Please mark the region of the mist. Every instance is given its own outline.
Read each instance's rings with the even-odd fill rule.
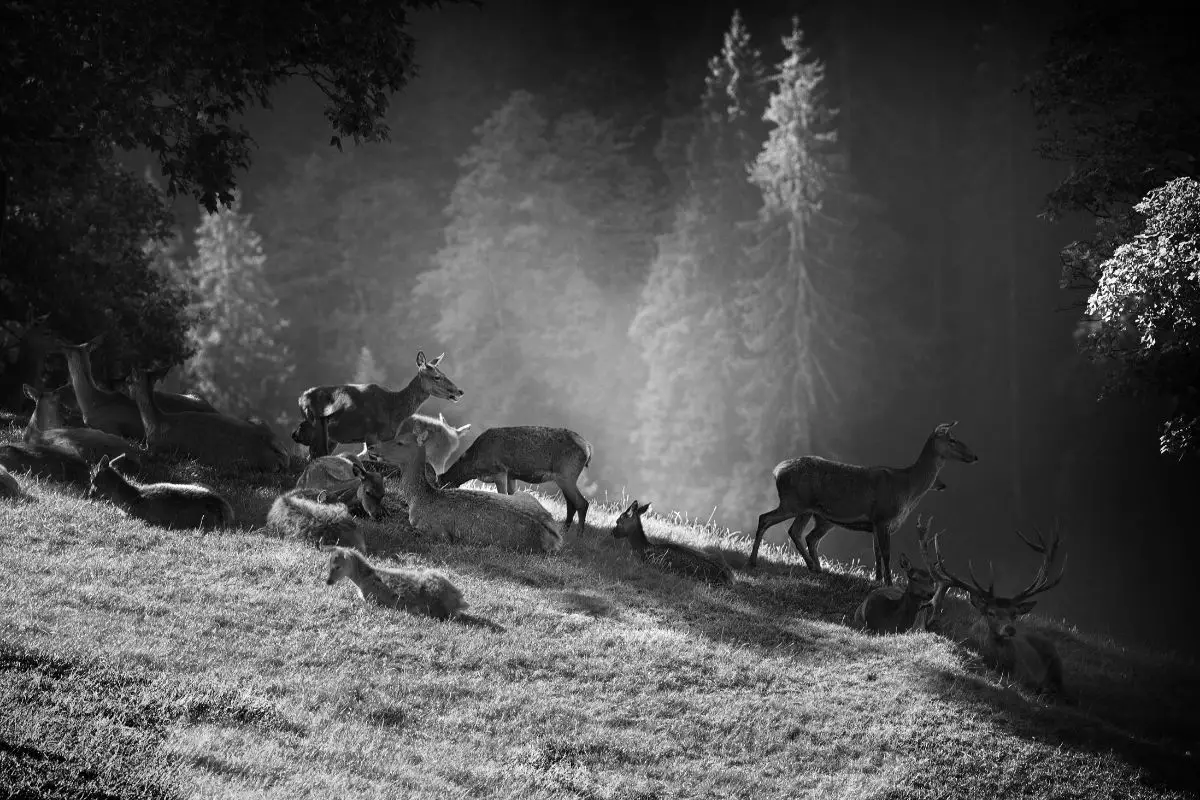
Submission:
[[[240,178],[244,210],[262,239],[266,279],[277,298],[295,368],[280,396],[293,399],[312,384],[374,379],[397,389],[413,376],[416,352],[447,353],[442,367],[466,393],[457,405],[432,401],[422,410],[478,432],[497,425],[562,425],[581,432],[596,448],[589,474],[598,498],[630,497],[752,535],[759,515],[776,504],[771,470],[782,457],[815,454],[852,463],[906,466],[937,423],[953,421],[980,461],[944,467],[945,490],[921,501],[953,566],[994,564],[998,591],[1015,591],[1030,582],[1038,564],[1014,533],[1062,521],[1068,559],[1063,584],[1039,599],[1039,612],[1129,643],[1200,653],[1182,615],[1197,547],[1184,493],[1199,485],[1200,469],[1158,454],[1159,407],[1154,400],[1097,399],[1102,375],[1076,351],[1079,300],[1059,287],[1059,250],[1092,225],[1083,218],[1052,224],[1037,217],[1044,198],[1067,170],[1034,153],[1035,121],[1026,98],[1013,91],[1044,48],[1057,8],[1032,2],[972,12],[948,2],[919,13],[882,3],[707,3],[688,16],[657,9],[564,8],[547,0],[492,1],[481,9],[447,8],[423,15],[413,30],[421,73],[392,103],[390,143],[331,148],[317,92],[297,83],[243,120],[259,144],[254,167]],[[814,274],[813,285],[837,302],[837,330],[813,323],[803,359],[781,347],[777,364],[824,364],[828,379],[813,379],[809,406],[779,389],[794,379],[740,355],[725,334],[740,323],[708,314],[741,285],[738,274],[677,267],[708,305],[679,302],[669,263],[697,231],[712,233],[714,250],[743,251],[719,226],[686,228],[689,199],[709,203],[688,153],[709,59],[719,54],[735,7],[771,75],[785,55],[781,42],[797,12],[806,45],[824,66],[838,137],[856,193],[872,200],[855,218],[855,237],[866,244],[846,276]],[[838,529],[822,542],[823,558],[872,564],[870,537]],[[758,220],[763,195],[750,191],[709,212],[714,219]],[[194,256],[199,210],[177,200],[183,260]],[[750,102],[748,161],[760,154],[769,128]],[[912,520],[893,543],[892,552],[916,553]],[[788,543],[783,524],[767,540]]]

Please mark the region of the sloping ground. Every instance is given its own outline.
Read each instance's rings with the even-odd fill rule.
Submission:
[[[233,797],[487,797],[686,798],[699,797],[1057,798],[1197,797],[1200,684],[1194,665],[1129,651],[1072,630],[1031,621],[1059,644],[1076,705],[1048,705],[977,667],[969,649],[931,634],[866,637],[843,624],[871,585],[858,573],[811,574],[787,551],[767,549],[765,565],[721,590],[647,570],[609,535],[616,508],[594,507],[586,535],[573,531],[563,552],[551,558],[446,546],[417,537],[398,517],[389,525],[369,525],[368,545],[378,562],[435,565],[449,573],[472,605],[468,619],[444,623],[362,604],[350,584],[324,585],[325,556],[296,542],[273,539],[256,530],[283,479],[217,477],[188,465],[150,464],[153,478],[199,476],[230,494],[242,525],[234,532],[204,535],[156,530],[50,484],[32,485],[32,502],[0,505],[0,797],[98,798]],[[655,519],[648,532],[747,553],[745,542]],[[962,633],[971,611],[956,601],[952,629]],[[561,520],[562,505],[542,497]]]

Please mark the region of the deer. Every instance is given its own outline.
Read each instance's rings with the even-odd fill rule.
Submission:
[[[9,472],[5,466],[0,465],[0,499],[16,499],[24,496],[19,483]]]
[[[268,513],[265,527],[267,531],[282,538],[296,538],[318,546],[331,545],[352,547],[364,552],[365,548],[363,536],[347,506],[339,502],[326,502],[324,490],[320,490],[315,498],[310,496],[314,490],[304,489],[294,489],[276,498]]]
[[[938,483],[940,470],[948,460],[974,464],[979,459],[953,432],[956,422],[938,424],[925,442],[916,461],[908,467],[862,466],[842,463],[815,456],[786,459],[775,466],[773,474],[779,498],[778,506],[762,514],[758,521],[748,567],[756,566],[761,540],[766,530],[776,524],[793,518],[788,534],[810,570],[819,573],[822,569],[817,549],[820,541],[834,526],[874,535],[875,580],[891,586],[890,541],[922,499]],[[816,521],[805,539],[800,537],[810,518]]]
[[[372,565],[359,551],[350,548],[333,546],[321,548],[330,553],[326,584],[332,586],[345,577],[354,584],[361,599],[365,602],[373,602],[381,606],[423,614],[439,619],[449,619],[468,608],[469,604],[463,600],[462,593],[443,573],[429,569],[389,569]]]
[[[494,483],[501,494],[512,495],[514,490],[513,479],[536,485],[551,480],[562,491],[567,510],[562,529],[563,536],[570,531],[574,515],[578,512],[580,534],[585,531],[585,522],[589,504],[577,485],[580,474],[590,463],[593,453],[592,445],[578,433],[569,429],[537,426],[491,427],[482,433],[447,471],[438,476],[438,484],[444,488],[455,488],[472,479],[480,479]]]
[[[237,462],[246,462],[251,468],[269,472],[286,470],[290,461],[287,450],[268,427],[219,413],[193,412],[168,413],[159,408],[153,392],[149,372],[133,367],[127,383],[142,418],[148,449],[181,452],[211,466],[225,467]]]
[[[351,453],[335,456],[323,456],[310,461],[297,480],[295,489],[314,490],[326,493],[330,501],[345,503],[355,516],[365,515],[375,519],[382,516],[382,505],[386,490],[382,476],[365,469],[359,458]]]
[[[87,426],[128,439],[143,439],[146,435],[141,415],[135,401],[122,393],[104,389],[97,385],[93,376],[90,355],[103,341],[106,334],[102,333],[91,340],[75,346],[59,340],[58,347],[66,359],[75,398]],[[155,391],[153,396],[159,408],[168,413],[216,413],[214,408],[200,397]],[[166,371],[159,371],[160,377]]]
[[[675,571],[710,582],[728,585],[734,582],[733,570],[719,557],[694,547],[673,541],[649,540],[645,533],[641,517],[650,509],[650,503],[640,504],[634,499],[629,506],[618,516],[612,534],[616,539],[627,539],[633,552],[644,562],[664,570]]]
[[[453,488],[439,488],[430,482],[423,467],[427,459],[422,431],[410,431],[397,437],[403,458],[400,496],[408,504],[409,523],[419,531],[476,546],[496,545],[510,549],[553,553],[562,548],[562,537],[542,506],[540,514],[529,506],[529,501],[539,504],[534,498],[520,499],[506,494]]]
[[[78,455],[55,445],[45,444],[21,444],[0,445],[0,466],[11,472],[27,472],[36,478],[65,483],[86,490],[89,484],[89,463]]]
[[[437,419],[419,414],[413,414],[401,422],[396,431],[397,435],[420,429],[427,434],[426,446],[429,462],[438,475],[445,471],[450,459],[459,447],[461,436],[472,427],[470,423],[455,427],[448,423],[440,412]],[[399,447],[394,438],[374,445],[365,445],[360,456],[367,455],[397,464],[403,458],[399,453]]]
[[[151,524],[172,529],[211,529],[231,526],[235,518],[233,508],[222,495],[203,485],[166,483],[139,484],[125,478],[117,469],[117,463],[125,457],[121,455],[111,461],[104,455],[91,470],[88,497],[108,500],[130,516]]]
[[[1015,532],[1026,546],[1042,556],[1042,562],[1032,582],[1017,594],[1001,598],[995,594],[994,571],[986,589],[968,564],[969,580],[964,580],[950,571],[943,561],[938,540],[940,532],[921,539],[922,551],[933,575],[950,586],[966,593],[980,617],[972,627],[970,636],[984,662],[1000,673],[1010,677],[1035,692],[1064,695],[1062,662],[1052,642],[1041,636],[1018,629],[1017,622],[1037,605],[1033,598],[1056,587],[1062,579],[1065,569],[1065,555],[1058,565],[1057,574],[1051,575],[1058,557],[1061,539],[1057,523],[1051,532],[1049,543],[1035,527],[1036,541],[1032,541],[1019,530]]]
[[[403,389],[394,392],[378,384],[349,384],[317,386],[305,390],[298,399],[299,408],[308,426],[302,423],[292,434],[293,441],[310,447],[310,457],[329,455],[331,442],[377,444],[392,439],[401,422],[414,413],[431,397],[459,402],[464,393],[438,366],[444,357],[444,353],[428,361],[423,351],[418,351],[416,359],[417,373]]]
[[[23,384],[24,395],[36,403],[22,439],[28,444],[43,444],[54,445],[74,453],[88,462],[93,464],[102,454],[114,459],[120,456],[125,456],[120,462],[124,471],[136,472],[141,468],[137,456],[138,448],[122,437],[92,428],[85,427],[69,428],[64,426],[61,412],[60,395],[65,387],[52,390],[43,389],[39,390],[28,384]]]
[[[935,578],[928,568],[928,564],[923,568],[912,564],[905,553],[901,553],[899,564],[907,577],[907,587],[902,591],[893,586],[879,587],[870,592],[857,609],[853,619],[856,628],[876,633],[901,633],[906,631],[927,629],[930,621],[940,614],[943,599],[950,585]],[[924,541],[929,535],[929,520],[917,519],[918,541]]]

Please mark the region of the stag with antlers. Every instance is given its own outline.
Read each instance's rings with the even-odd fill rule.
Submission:
[[[1010,597],[998,597],[995,592],[993,570],[986,589],[968,564],[969,580],[964,580],[953,573],[945,566],[938,541],[941,532],[920,539],[922,552],[932,574],[951,587],[963,590],[981,616],[970,632],[982,658],[988,665],[1034,691],[1058,694],[1063,692],[1062,662],[1052,642],[1041,636],[1017,629],[1017,621],[1032,611],[1036,603],[1032,598],[1057,586],[1063,576],[1066,558],[1059,562],[1060,532],[1056,523],[1048,542],[1036,528],[1034,542],[1018,530],[1016,535],[1029,547],[1042,556],[1042,562],[1033,580],[1024,590]]]

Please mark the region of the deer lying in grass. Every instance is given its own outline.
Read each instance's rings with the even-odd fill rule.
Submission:
[[[268,427],[219,413],[186,412],[166,413],[159,408],[153,394],[150,375],[141,369],[133,368],[129,380],[129,386],[142,418],[147,444],[151,450],[181,452],[211,466],[225,467],[243,462],[253,469],[271,472],[286,470],[290,460],[286,449]]]
[[[89,484],[89,464],[79,456],[56,445],[40,444],[9,444],[0,446],[0,465],[13,473],[22,473],[27,472],[35,478],[70,484],[86,490]]]
[[[351,579],[364,602],[372,601],[382,606],[428,615],[440,619],[447,619],[467,609],[469,604],[463,600],[461,592],[444,574],[430,569],[387,569],[374,566],[357,550],[341,547],[331,547],[330,554],[327,585],[333,585],[343,578]]]
[[[382,514],[386,488],[382,477],[365,469],[358,457],[350,454],[336,456],[323,456],[310,461],[296,482],[296,489],[312,489],[326,491],[332,501],[345,503],[353,514],[358,516],[365,515],[377,520]]]
[[[421,432],[410,432],[397,437],[403,459],[399,494],[407,504],[410,524],[419,531],[445,537],[451,541],[480,546],[491,544],[510,549],[555,552],[562,547],[562,537],[551,521],[532,511],[525,500],[504,494],[449,488],[437,488],[429,482],[423,467],[427,459]]]
[[[377,384],[348,384],[311,387],[300,396],[298,402],[302,415],[310,424],[307,429],[307,441],[299,438],[306,433],[303,423],[293,434],[294,441],[310,446],[310,457],[327,456],[332,442],[376,444],[392,439],[401,422],[419,409],[430,396],[457,402],[464,393],[437,367],[445,354],[428,361],[423,351],[419,351],[416,359],[417,373],[404,389],[391,391]]]
[[[1033,609],[1036,603],[1032,598],[1057,586],[1064,574],[1065,556],[1054,577],[1049,577],[1059,553],[1060,537],[1057,524],[1048,543],[1035,529],[1036,542],[1030,541],[1018,530],[1017,535],[1026,545],[1042,556],[1042,562],[1032,583],[1013,597],[997,597],[994,590],[994,576],[985,589],[967,565],[971,580],[965,581],[951,573],[944,564],[938,542],[939,533],[925,538],[921,542],[923,553],[932,573],[951,587],[963,590],[980,616],[971,630],[971,637],[985,663],[1034,691],[1064,695],[1062,662],[1052,642],[1035,634],[1018,630],[1016,623]]]
[[[130,439],[142,439],[146,435],[141,414],[134,400],[119,392],[105,390],[95,383],[89,354],[97,348],[104,338],[102,334],[81,345],[71,345],[61,341],[58,346],[66,359],[76,402],[87,426],[115,435]],[[155,391],[153,395],[161,410],[168,413],[192,412],[201,413],[215,413],[215,409],[206,401],[194,396]],[[160,376],[166,371],[159,371]]]
[[[119,456],[111,461],[104,455],[91,471],[89,497],[108,500],[131,516],[152,524],[173,529],[210,528],[229,527],[234,521],[234,512],[228,501],[218,493],[203,485],[164,483],[138,484],[127,479],[115,468],[123,456]]]
[[[728,585],[734,582],[733,570],[719,557],[694,547],[671,541],[651,541],[646,537],[641,517],[650,507],[650,503],[639,505],[635,499],[617,518],[612,535],[616,538],[627,538],[632,550],[645,562],[662,569],[681,573],[710,582]]]
[[[401,422],[396,431],[397,435],[410,432],[421,431],[426,435],[426,448],[429,460],[436,474],[444,472],[450,459],[459,447],[461,436],[471,427],[470,423],[455,427],[448,424],[441,413],[437,419],[419,414],[414,414]],[[399,463],[402,457],[399,452],[400,447],[393,439],[364,447],[363,453],[392,463]]]
[[[874,534],[875,580],[892,585],[890,565],[890,541],[922,499],[937,483],[939,471],[949,459],[974,464],[978,459],[966,444],[955,438],[952,429],[958,422],[939,424],[928,437],[916,461],[908,467],[861,466],[845,464],[814,456],[789,459],[779,463],[773,472],[779,499],[779,506],[760,515],[748,566],[755,567],[763,533],[773,525],[794,518],[788,534],[811,571],[822,571],[817,547],[820,541],[834,526]],[[801,536],[810,518],[816,521],[805,540]]]
[[[24,496],[21,488],[16,478],[12,476],[4,466],[0,465],[0,499],[14,499]]]
[[[578,512],[580,532],[584,532],[589,504],[577,486],[579,475],[589,463],[593,453],[592,445],[579,434],[569,429],[535,426],[492,427],[484,431],[449,469],[438,477],[438,484],[445,488],[455,488],[472,479],[486,480],[495,484],[499,492],[510,495],[514,492],[513,479],[536,485],[552,480],[563,493],[567,511],[562,530],[563,535],[569,532],[574,515]]]
[[[328,503],[320,496],[326,490],[294,489],[276,498],[269,510],[265,526],[268,532],[283,538],[295,538],[319,546],[332,545],[356,548],[361,551],[365,550],[364,539],[347,506],[342,503]]]
[[[102,456],[107,456],[112,459],[125,455],[121,462],[122,470],[128,473],[135,473],[141,468],[137,456],[138,448],[122,437],[89,427],[73,428],[64,427],[59,400],[62,389],[40,391],[25,383],[23,390],[26,396],[36,403],[23,437],[26,443],[54,445],[75,454],[92,464]]]
[[[854,624],[858,629],[879,633],[896,633],[927,628],[929,621],[940,613],[942,601],[950,585],[937,580],[927,568],[916,567],[910,563],[907,555],[902,553],[900,557],[900,566],[907,576],[907,586],[903,591],[893,586],[884,586],[871,591],[857,609],[854,616]],[[919,518],[917,522],[918,539],[924,541],[929,535],[929,522]]]

